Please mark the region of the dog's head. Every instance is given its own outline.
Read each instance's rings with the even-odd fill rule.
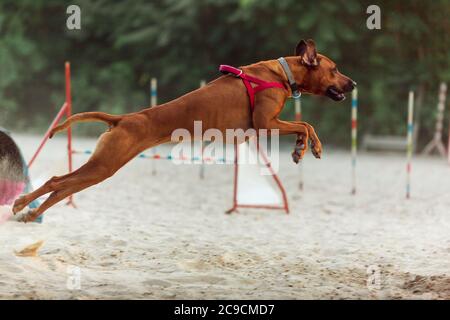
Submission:
[[[299,82],[301,91],[318,95],[326,96],[335,101],[341,101],[345,99],[345,93],[351,92],[355,88],[356,84],[353,80],[339,72],[336,65],[332,60],[325,56],[317,53],[315,44],[313,40],[301,40],[296,47],[295,51],[295,55],[298,56],[301,64],[306,67],[306,74],[303,75],[303,79]]]

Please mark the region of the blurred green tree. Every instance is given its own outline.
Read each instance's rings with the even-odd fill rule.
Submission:
[[[149,105],[149,81],[152,76],[159,79],[159,101],[164,102],[196,88],[202,78],[210,80],[218,76],[217,67],[221,62],[238,66],[291,54],[297,42],[303,38],[314,38],[320,51],[336,61],[341,71],[357,81],[360,93],[361,132],[390,134],[404,134],[405,126],[407,91],[412,87],[417,91],[419,114],[422,123],[420,136],[426,141],[432,134],[439,81],[450,81],[450,3],[446,0],[423,1],[381,0],[376,3],[381,7],[382,30],[367,30],[366,25],[368,0],[213,0],[167,0],[149,1],[77,0],[82,12],[82,29],[78,31],[66,29],[66,7],[74,1],[62,0],[2,0],[0,4],[0,124],[9,127],[42,129],[49,121],[63,100],[63,62],[68,60],[72,62],[74,111],[101,110],[113,113],[133,112]],[[328,143],[349,144],[349,102],[337,104],[325,98],[303,97],[304,119],[315,125],[324,141]],[[289,102],[283,113],[283,118],[293,118],[293,105]],[[96,130],[89,126],[83,126],[83,131]]]

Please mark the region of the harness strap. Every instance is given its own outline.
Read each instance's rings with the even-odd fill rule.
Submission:
[[[281,56],[278,60],[278,61],[281,65],[288,79],[289,85],[291,89],[293,98],[297,99],[301,97],[301,93],[299,90],[298,86],[286,60],[282,57]]]
[[[225,74],[233,74],[236,78],[240,78],[243,82],[247,90],[250,102],[251,110],[254,111],[255,99],[255,94],[266,89],[273,88],[280,88],[286,90],[284,84],[277,82],[269,82],[243,73],[243,70],[227,65],[220,65],[219,71]],[[255,87],[252,86],[252,82],[258,85]]]

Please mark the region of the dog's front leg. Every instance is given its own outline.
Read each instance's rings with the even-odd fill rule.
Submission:
[[[280,135],[284,135],[293,134],[297,135],[296,145],[292,155],[293,161],[297,163],[303,158],[308,146],[308,141],[311,140],[311,146],[313,154],[317,158],[321,158],[322,145],[313,127],[308,123],[300,121],[284,121],[279,119],[278,116],[283,108],[285,101],[279,95],[269,95],[259,97],[259,103],[253,114],[253,122],[255,129],[278,129]]]
[[[320,140],[317,135],[313,126],[306,122],[300,121],[293,121],[293,123],[305,125],[308,129],[311,151],[316,158],[321,158],[322,150],[322,144]],[[298,143],[303,143],[303,141],[299,142],[299,138],[304,138],[299,136],[297,140],[296,146]]]
[[[308,141],[311,137],[310,134],[315,134],[314,141],[311,145],[317,148],[316,141],[317,136],[312,126],[304,122],[292,122],[284,121],[276,118],[267,121],[263,126],[257,126],[260,128],[265,128],[271,130],[278,129],[280,135],[295,134],[297,135],[296,145],[294,150],[292,154],[293,161],[297,163],[303,158],[308,146]],[[317,158],[320,158],[321,152],[321,145],[319,140],[319,147],[317,155],[313,152]]]
[[[309,132],[308,130],[306,134],[302,133],[297,133],[297,136],[295,146],[293,152],[291,153],[293,161],[297,164],[299,163],[299,162],[304,156],[308,148]]]

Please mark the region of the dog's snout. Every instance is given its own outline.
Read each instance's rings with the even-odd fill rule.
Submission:
[[[358,84],[354,81],[350,79],[349,79],[343,89],[344,89],[344,91],[348,92],[352,91],[356,86]]]

